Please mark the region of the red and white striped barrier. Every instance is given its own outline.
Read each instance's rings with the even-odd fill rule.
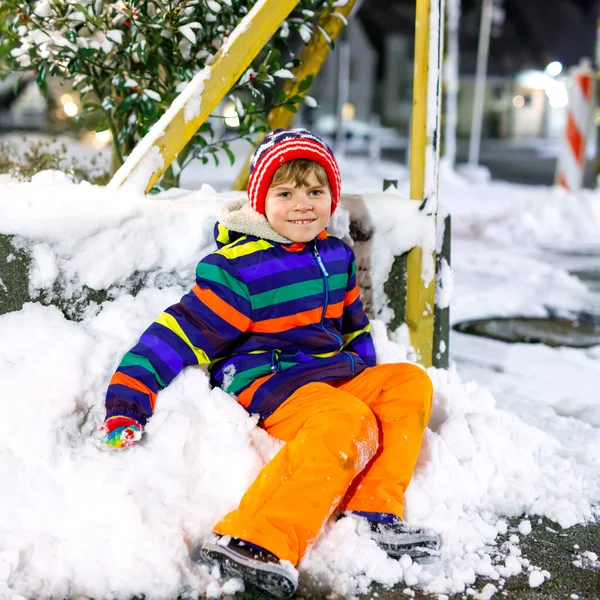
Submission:
[[[576,191],[582,187],[585,165],[585,152],[586,144],[594,102],[594,95],[595,73],[591,67],[589,60],[583,59],[579,66],[572,69],[571,74],[573,82],[570,90],[566,126],[561,151],[557,165],[556,178],[556,184],[570,191]]]

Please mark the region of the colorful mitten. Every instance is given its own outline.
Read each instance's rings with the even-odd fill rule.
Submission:
[[[107,433],[104,442],[107,446],[114,448],[126,448],[132,445],[141,438],[143,427],[136,421],[130,417],[122,416],[113,416],[106,420],[100,429],[101,431]]]

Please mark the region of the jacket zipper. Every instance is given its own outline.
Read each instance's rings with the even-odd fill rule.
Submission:
[[[355,371],[355,363],[354,358],[350,352],[343,352],[349,356],[351,363],[351,368],[352,374],[354,377]]]
[[[329,274],[318,251],[316,241],[313,246],[313,252],[317,263],[322,273],[324,283],[325,295],[325,299],[323,311],[322,310],[321,325],[322,329],[327,333],[329,333],[335,337],[339,345],[340,350],[343,346],[343,341],[341,337],[337,335],[327,331],[324,326],[324,320],[328,306],[328,295],[329,297],[328,280]]]

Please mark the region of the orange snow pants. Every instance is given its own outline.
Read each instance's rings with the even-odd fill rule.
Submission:
[[[353,379],[341,382],[308,384],[300,388],[263,422],[264,430],[287,443],[263,469],[244,495],[237,509],[226,515],[214,528],[215,533],[236,537],[263,547],[282,559],[297,565],[310,544],[316,540],[323,525],[336,509],[391,513],[401,518],[403,511],[403,495],[411,479],[432,405],[433,388],[427,373],[418,366],[408,363],[379,365],[369,368]]]

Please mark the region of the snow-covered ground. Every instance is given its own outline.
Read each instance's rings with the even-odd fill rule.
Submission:
[[[0,176],[0,233],[19,233],[33,240],[32,288],[46,288],[62,276],[66,296],[82,285],[113,290],[113,299],[91,306],[80,322],[67,321],[58,309],[32,303],[0,320],[0,598],[130,598],[219,597],[239,590],[239,581],[224,582],[189,560],[190,549],[208,534],[214,521],[234,506],[264,463],[280,448],[230,396],[210,387],[203,369],[189,369],[162,393],[142,443],[124,452],[102,450],[96,431],[103,418],[103,396],[112,371],[143,330],[165,306],[177,300],[191,283],[196,261],[212,247],[212,229],[218,205],[234,194],[224,192],[240,166],[231,167],[192,169],[184,174],[183,185],[195,192],[176,192],[146,199],[85,184],[73,185],[58,174],[42,173],[31,183],[16,183]],[[581,350],[499,342],[452,332],[450,370],[429,370],[435,386],[435,405],[414,478],[407,492],[406,519],[437,528],[443,539],[441,564],[437,570],[389,558],[370,541],[359,536],[351,519],[331,522],[301,564],[301,586],[347,596],[366,591],[373,582],[443,593],[467,592],[488,598],[508,577],[530,569],[530,585],[539,586],[550,575],[520,556],[519,539],[531,532],[531,520],[546,516],[565,528],[600,515],[600,347]],[[545,315],[548,308],[566,312],[600,305],[600,300],[579,280],[565,272],[565,255],[549,251],[597,249],[600,238],[600,194],[586,190],[572,197],[545,187],[528,187],[496,182],[473,183],[452,171],[441,170],[440,200],[453,215],[452,263],[454,274],[453,322],[482,316]],[[383,178],[399,179],[402,192],[409,189],[405,167],[350,158],[340,161],[345,192],[380,191]],[[403,361],[409,353],[402,330],[390,341],[381,320],[373,323],[379,362]],[[134,271],[151,272],[147,287],[134,297],[123,285]],[[508,517],[526,515],[508,542],[499,545],[498,537],[510,532]],[[473,588],[477,574],[490,579],[484,590]],[[600,568],[596,555],[586,553],[586,568]]]

